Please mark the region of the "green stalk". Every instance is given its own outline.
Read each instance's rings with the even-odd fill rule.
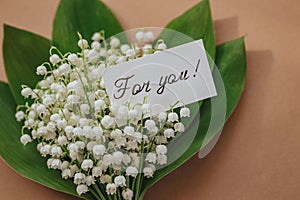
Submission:
[[[77,73],[81,83],[83,87],[84,92],[87,100],[88,105],[89,105],[92,118],[95,120],[95,118],[93,108],[91,103],[89,99],[88,92],[85,87],[82,79],[78,71],[77,70],[76,68],[75,70]]]
[[[97,200],[106,200],[101,198],[100,198],[95,191],[91,188],[89,190],[93,195],[94,196],[95,196]]]
[[[113,200],[111,195],[108,194],[108,198],[109,200]]]
[[[126,176],[126,184],[129,189],[130,187],[130,177],[128,176]]]
[[[123,199],[121,197],[120,188],[118,188],[117,191],[118,200],[119,200]]]
[[[142,141],[141,146],[141,154],[139,166],[139,173],[137,179],[136,187],[135,200],[138,200],[139,199],[139,195],[141,187],[142,179],[143,178],[142,175],[143,161],[144,141]]]
[[[139,200],[143,200],[143,199],[145,195],[146,191],[147,190],[143,191],[139,197]]]
[[[118,200],[117,197],[117,195],[115,194],[114,195],[113,194],[114,200]]]
[[[101,199],[105,200],[106,199],[102,193],[102,192],[98,186],[99,185],[95,184],[93,186],[96,190]]]
[[[82,48],[81,49],[82,59],[83,61],[84,75],[87,80],[89,87],[89,89],[93,88],[91,87],[91,83],[88,77],[87,70],[87,68],[85,60],[85,56],[84,51],[86,49]],[[78,33],[78,35],[81,41],[83,41],[83,39],[80,33]]]
[[[134,178],[133,181],[132,186],[132,190],[134,193],[136,183],[136,179],[138,178]]]

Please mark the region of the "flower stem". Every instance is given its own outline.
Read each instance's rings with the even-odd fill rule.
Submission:
[[[108,195],[108,199],[111,200],[112,200],[112,199],[111,195]]]
[[[77,70],[75,68],[75,70],[77,73],[81,83],[83,87],[84,92],[86,97],[87,102],[90,108],[91,116],[95,121],[95,118],[93,108],[91,103],[89,99],[88,92],[85,87],[83,82],[82,78]]]
[[[113,194],[114,200],[118,200],[117,197],[117,195],[115,194],[114,195]]]
[[[136,178],[133,179],[132,188],[133,193],[134,192],[136,183]]]
[[[84,75],[87,80],[89,88],[89,89],[93,88],[91,86],[91,83],[88,77],[88,71],[86,63],[84,51],[86,49],[83,47],[82,46],[81,50],[83,65],[84,71]],[[83,41],[83,39],[80,33],[78,33],[78,35],[81,41]]]
[[[123,199],[121,197],[120,188],[118,188],[117,192],[118,200],[119,200]]]
[[[95,196],[97,200],[106,200],[101,198],[100,198],[95,191],[91,188],[88,190],[93,194],[94,198]]]
[[[139,166],[139,173],[137,179],[136,187],[135,200],[138,200],[139,198],[140,189],[142,181],[142,177],[143,179],[142,175],[143,161],[144,145],[144,141],[142,141],[141,146],[141,154]]]
[[[127,187],[131,188],[130,187],[130,177],[128,176],[126,176],[126,183]]]
[[[94,184],[93,186],[97,192],[101,199],[105,200],[106,199],[103,195],[101,190],[100,189],[97,184]]]

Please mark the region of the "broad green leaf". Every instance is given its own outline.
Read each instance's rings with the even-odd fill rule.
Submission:
[[[3,52],[5,67],[6,72],[10,87],[12,92],[15,99],[18,104],[24,104],[25,100],[21,95],[21,85],[27,85],[31,87],[35,87],[36,83],[41,77],[37,76],[35,72],[37,66],[48,60],[49,58],[50,41],[47,39],[29,32],[6,25],[4,25],[4,35]]]
[[[77,45],[79,38],[77,32],[79,32],[84,38],[88,40],[92,37],[93,33],[94,33],[104,29],[106,37],[107,37],[123,32],[123,30],[120,24],[114,15],[105,4],[98,0],[61,0],[61,1],[56,14],[53,27],[53,45],[59,48],[63,53],[70,52],[76,52],[80,49]]]
[[[215,43],[215,36],[213,22],[210,9],[210,5],[208,0],[204,0],[190,9],[180,16],[171,21],[165,28],[174,30],[180,32],[181,34],[176,33],[168,31],[163,31],[159,38],[163,38],[166,42],[166,44],[171,45],[170,47],[176,46],[187,42],[186,37],[182,37],[182,33],[194,39],[195,40],[199,39],[203,39],[204,45],[207,52],[213,61],[215,58],[215,50],[216,52]]]
[[[37,151],[35,142],[30,143],[25,146],[21,144],[19,139],[21,135],[21,124],[16,121],[14,116],[15,112],[16,105],[13,99],[11,91],[6,83],[0,82],[0,94],[1,92],[0,101],[0,134],[1,138],[0,149],[0,154],[3,159],[17,172],[23,176],[34,181],[53,189],[59,191],[73,195],[78,196],[76,192],[75,187],[71,180],[66,180],[62,179],[59,171],[57,170],[48,169],[46,163],[46,158],[43,158]],[[93,199],[89,196],[83,196],[83,198]]]
[[[227,103],[226,118],[224,122],[228,119],[231,114],[236,106],[241,95],[243,91],[245,82],[246,74],[246,55],[244,43],[244,38],[240,38],[223,44],[217,47],[216,64],[220,72],[224,85],[226,92],[226,97],[225,93],[220,93],[215,99],[227,97],[226,98]],[[192,125],[188,129],[181,138],[176,139],[176,147],[180,150],[188,139],[193,132],[198,132],[193,142],[181,157],[166,167],[157,171],[152,179],[148,179],[148,180],[144,182],[143,193],[151,186],[173,170],[177,168],[199,151],[206,144],[203,144],[204,140],[207,136],[207,134],[211,134],[208,138],[212,138],[214,134],[216,134],[218,130],[222,125],[218,123],[214,125],[214,121],[210,122],[213,116],[218,117],[218,114],[222,117],[222,113],[215,113],[212,114],[211,109],[212,99],[204,100],[200,113],[201,118],[198,128],[198,121],[194,120]],[[210,124],[211,123],[216,127],[216,131],[212,134],[208,132]],[[172,148],[170,156],[176,153],[176,148]],[[216,74],[217,73],[213,73],[215,79]],[[210,141],[204,142],[206,143]]]
[[[228,118],[231,114],[235,108],[240,97],[241,93],[244,89],[246,72],[246,53],[244,43],[244,38],[242,38],[229,42],[223,44],[217,47],[217,51],[216,64],[219,69],[225,84],[228,79],[228,87],[225,87],[226,91],[226,95],[230,98],[227,98],[227,110],[226,117]]]

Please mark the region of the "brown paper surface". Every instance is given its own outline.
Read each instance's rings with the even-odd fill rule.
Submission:
[[[146,200],[234,200],[272,200],[299,199],[300,193],[300,155],[300,122],[299,85],[300,65],[299,56],[300,14],[299,10],[300,2],[295,0],[242,0],[211,0],[212,11],[215,24],[218,44],[246,34],[247,58],[247,81],[245,91],[236,110],[226,125],[219,141],[213,151],[205,159],[199,159],[195,156],[181,167],[169,175],[149,190],[146,196]],[[195,4],[198,0],[126,0],[104,0],[120,20],[125,29],[147,26],[163,27],[171,20]],[[0,36],[3,40],[3,22],[51,38],[52,22],[59,0],[50,1],[32,0],[0,0]],[[0,199],[18,200],[23,199],[37,199],[50,200],[77,199],[52,190],[24,178],[17,174],[0,159]],[[0,80],[6,81],[2,56],[0,56]]]

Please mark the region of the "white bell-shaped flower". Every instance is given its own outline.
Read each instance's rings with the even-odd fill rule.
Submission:
[[[167,153],[167,149],[166,145],[157,145],[156,148],[156,153],[159,154],[166,154]]]
[[[136,167],[130,166],[128,167],[127,167],[126,171],[126,175],[129,176],[131,176],[135,178],[136,177],[138,173],[138,169]]]
[[[122,197],[126,200],[132,200],[133,198],[133,191],[127,188],[128,189],[123,190],[122,193]]]
[[[95,145],[93,148],[93,155],[95,158],[96,159],[100,159],[101,157],[102,156],[103,156],[106,150],[105,146],[103,145]]]
[[[87,171],[93,167],[93,161],[90,159],[87,159],[83,160],[83,161],[81,165],[81,168],[85,171]]]
[[[21,143],[24,145],[25,145],[33,140],[31,139],[30,135],[26,134],[23,134],[20,139]]]
[[[79,194],[77,195],[81,195],[88,192],[89,191],[87,185],[83,184],[78,185],[76,188],[76,192]]]
[[[106,186],[106,190],[107,194],[112,195],[116,193],[116,189],[117,189],[116,185],[113,183],[108,183]]]
[[[190,117],[190,109],[186,107],[182,107],[184,108],[181,108],[180,113],[180,117]]]
[[[126,186],[126,180],[124,176],[120,175],[118,176],[116,176],[114,180],[115,185],[118,187],[122,187]]]

